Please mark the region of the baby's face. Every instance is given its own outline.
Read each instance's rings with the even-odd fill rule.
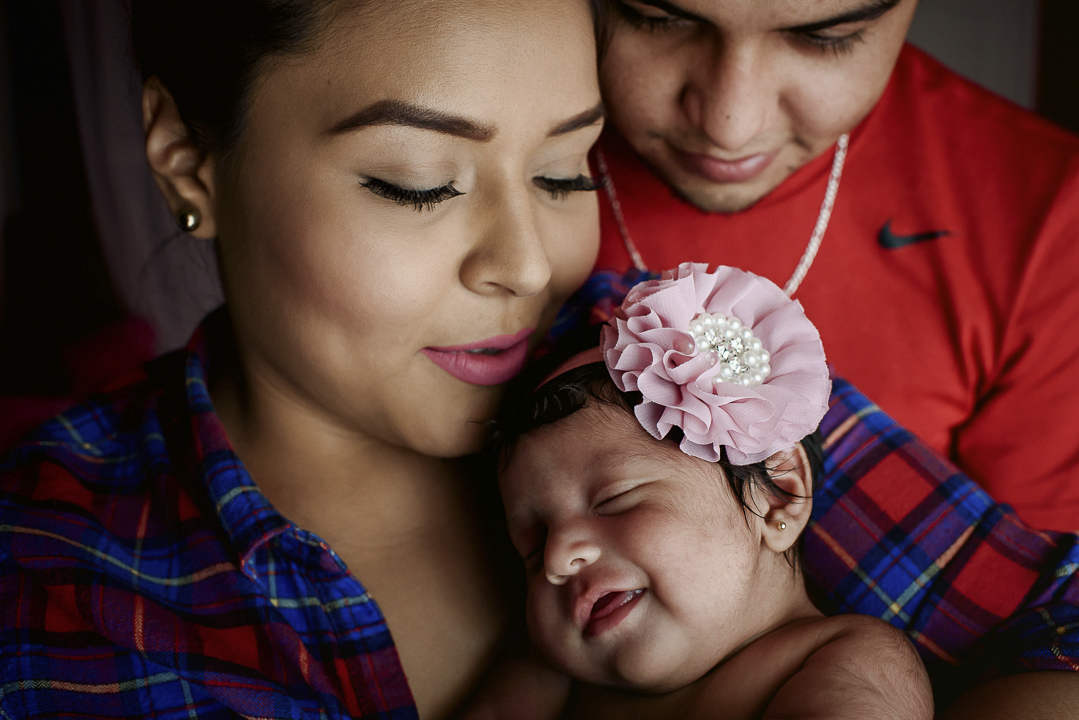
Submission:
[[[500,481],[512,541],[526,563],[528,590],[528,620],[533,642],[553,664],[579,680],[659,692],[681,687],[701,677],[721,660],[767,628],[768,591],[757,571],[766,552],[762,543],[759,519],[750,513],[748,525],[718,466],[686,456],[672,443],[653,440],[627,412],[594,403],[562,420],[522,436]]]

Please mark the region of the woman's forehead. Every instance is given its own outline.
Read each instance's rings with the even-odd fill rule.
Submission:
[[[373,104],[402,101],[486,124],[511,110],[518,116],[555,123],[594,107],[599,101],[592,18],[586,0],[546,0],[542,3],[483,0],[404,0],[368,3],[337,13],[314,52],[277,59],[256,86],[252,106],[270,95],[267,105],[311,116],[329,129]]]

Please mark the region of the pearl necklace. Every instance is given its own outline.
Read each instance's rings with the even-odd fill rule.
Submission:
[[[792,275],[784,287],[784,291],[788,297],[792,297],[809,270],[816,256],[829,223],[839,186],[849,143],[849,134],[843,134],[838,139],[825,194],[817,220],[809,241],[801,258]],[[648,269],[629,234],[619,200],[602,151],[597,151],[597,162],[618,229],[628,253],[636,269],[644,271]]]

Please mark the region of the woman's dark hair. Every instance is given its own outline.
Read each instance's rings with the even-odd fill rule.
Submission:
[[[336,11],[361,5],[365,0],[132,0],[133,47],[144,80],[156,76],[172,95],[192,139],[204,150],[226,154],[235,147],[242,133],[252,87],[267,59],[312,52]],[[598,37],[604,0],[589,0]]]
[[[133,0],[131,13],[134,51],[144,80],[156,76],[172,95],[193,140],[205,150],[226,153],[235,146],[242,130],[252,86],[267,59],[309,52],[326,23],[327,13],[336,0]]]
[[[509,388],[486,451],[489,471],[496,474],[505,466],[519,438],[537,428],[561,420],[591,404],[599,404],[623,411],[633,417],[634,407],[642,401],[640,392],[622,392],[614,383],[605,365],[599,362],[586,364],[563,373],[536,388],[545,377],[559,365],[574,354],[574,348],[596,347],[592,339],[599,331],[591,328],[560,346],[569,348],[547,357],[537,368],[525,374]],[[749,501],[751,491],[755,488],[773,496],[794,499],[799,497],[778,486],[764,461],[747,465],[735,465],[729,462],[724,448],[716,464],[721,468],[733,495],[740,503],[744,513],[758,514]],[[800,441],[809,460],[813,491],[819,486],[823,467],[822,440],[817,430]],[[786,555],[793,568],[800,563],[803,543],[801,537]],[[683,437],[681,430],[676,427],[664,438],[664,442],[679,443]]]

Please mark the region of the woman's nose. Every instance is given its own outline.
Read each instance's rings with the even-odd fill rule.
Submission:
[[[473,292],[486,295],[505,294],[520,297],[532,296],[542,291],[551,279],[552,269],[536,214],[532,204],[531,189],[509,187],[490,194],[490,201],[484,202],[475,243],[461,265],[460,274],[462,283]]]
[[[705,135],[716,147],[735,154],[749,145],[751,141],[766,129],[773,110],[779,103],[774,79],[762,60],[762,55],[750,41],[726,45],[716,39],[709,58],[699,65],[700,69],[687,80],[680,99],[683,111],[691,124]]]
[[[578,537],[574,539],[568,539],[549,534],[544,553],[545,573],[548,581],[554,585],[564,585],[575,575],[598,560],[600,556],[600,549],[595,542],[587,538]]]

